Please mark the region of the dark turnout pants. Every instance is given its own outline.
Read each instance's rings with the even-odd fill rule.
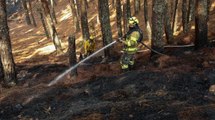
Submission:
[[[134,57],[135,53],[131,54],[129,54],[125,52],[124,54],[123,52],[123,54],[120,61],[121,66],[122,70],[131,70],[134,66]]]

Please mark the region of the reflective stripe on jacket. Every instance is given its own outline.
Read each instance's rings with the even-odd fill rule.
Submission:
[[[137,48],[138,44],[137,41],[140,36],[139,32],[137,31],[132,32],[129,36],[126,37],[125,43],[124,41],[125,45],[125,46],[123,50],[129,54],[133,54],[137,52]]]

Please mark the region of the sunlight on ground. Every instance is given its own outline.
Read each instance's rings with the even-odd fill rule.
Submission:
[[[48,39],[45,37],[37,42],[39,42],[39,43],[44,41]]]
[[[28,36],[28,37],[20,39],[18,39],[20,40],[14,43],[17,44],[22,42],[25,42],[25,44],[27,40],[38,39],[34,36],[29,37],[31,36]]]
[[[95,15],[91,15],[93,16],[89,18],[88,19],[89,22],[93,21],[93,19],[97,18],[97,14],[93,14]]]
[[[22,50],[14,52],[15,55],[16,53],[19,54],[21,53],[21,55],[16,57],[19,57],[17,58],[16,59],[17,62],[21,62],[32,59],[33,58],[38,55],[42,56],[43,55],[48,55],[54,52],[55,52],[55,46],[53,45],[49,45],[41,48],[39,48],[34,51],[29,50],[34,48],[28,47],[27,50]]]
[[[23,103],[23,105],[25,105],[29,103],[36,98],[38,98],[42,95],[40,94],[36,94],[38,95],[33,95],[26,99]]]
[[[55,51],[55,46],[54,45],[51,45],[44,47],[36,50],[35,52],[36,52],[40,55],[47,55]]]
[[[62,14],[60,18],[60,22],[61,22],[67,19],[72,16],[70,7],[69,6],[68,4],[66,7],[66,9],[62,10],[61,14]]]
[[[21,25],[20,25],[16,27],[10,27],[10,31],[12,31],[16,29],[18,29],[25,26],[23,25],[25,24]]]
[[[35,29],[29,29],[29,30],[25,32],[25,34],[33,31]]]

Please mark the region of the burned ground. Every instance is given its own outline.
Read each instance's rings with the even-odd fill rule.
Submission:
[[[121,74],[111,76],[97,75],[93,75],[87,80],[73,84],[63,84],[63,83],[49,87],[46,86],[52,79],[40,80],[40,79],[44,78],[44,71],[48,75],[52,73],[56,73],[55,76],[67,68],[65,65],[57,65],[35,66],[31,68],[20,66],[20,69],[28,71],[29,75],[33,75],[36,73],[40,73],[36,76],[27,76],[29,79],[34,78],[37,82],[32,82],[32,80],[30,85],[25,85],[28,81],[21,83],[17,88],[16,92],[8,93],[8,96],[1,100],[0,107],[0,118],[3,119],[24,119],[23,120],[32,118],[35,119],[70,119],[83,120],[96,119],[101,120],[105,119],[116,120],[121,119],[170,120],[195,120],[211,120],[215,119],[214,115],[215,111],[213,102],[205,97],[208,93],[209,84],[213,84],[214,80],[215,70],[212,63],[210,67],[204,66],[204,61],[213,59],[208,57],[210,55],[202,53],[202,51],[189,54],[182,54],[178,56],[171,56],[163,62],[161,59],[162,64],[168,63],[168,65],[160,66],[150,62],[144,67],[139,66],[136,70]],[[201,54],[202,56],[200,60],[195,58]],[[87,69],[82,66],[79,71]],[[97,68],[102,65],[96,64]],[[111,65],[117,64],[115,61]],[[192,61],[196,59],[193,63]]]
[[[56,9],[56,15],[59,22],[56,26],[60,37],[62,39],[64,55],[57,55],[51,40],[47,39],[37,15],[35,17],[39,27],[27,26],[23,12],[17,12],[9,17],[8,22],[14,58],[16,65],[18,81],[18,85],[12,88],[4,88],[0,85],[0,120],[35,120],[39,119],[56,120],[127,120],[131,119],[140,120],[215,120],[215,98],[208,95],[209,86],[215,84],[215,51],[213,43],[206,48],[195,52],[192,47],[181,49],[177,47],[168,48],[163,52],[168,55],[150,58],[150,51],[143,48],[143,51],[138,53],[136,57],[136,61],[135,70],[125,73],[121,73],[119,61],[121,46],[119,45],[114,46],[112,55],[114,58],[107,62],[100,63],[102,54],[97,55],[101,57],[89,60],[92,64],[82,65],[78,67],[78,77],[75,79],[69,79],[68,75],[64,76],[58,83],[52,86],[46,86],[54,79],[68,68],[68,56],[67,51],[68,45],[68,38],[73,30],[72,25],[73,23],[71,15],[71,11],[66,0],[59,0]],[[194,29],[187,35],[180,35],[181,31],[177,31],[174,35],[175,41],[179,44],[191,44],[194,40]],[[208,24],[208,34],[209,40],[213,41],[215,37],[214,29],[215,15],[214,1],[210,9],[210,18]],[[96,11],[97,1],[90,1],[88,12],[89,24],[96,23],[97,19]],[[150,41],[146,41],[147,33],[145,29],[143,12],[143,8],[137,16],[140,21],[140,27],[143,28],[145,43],[150,46]],[[95,24],[96,31],[97,50],[102,47],[102,39],[99,24]],[[82,42],[81,32],[76,34],[77,48],[77,55],[82,52],[80,43]],[[110,18],[113,35],[113,39],[117,37],[115,17]],[[111,6],[110,11],[111,15],[116,12]],[[151,10],[151,1],[149,1],[149,10]]]

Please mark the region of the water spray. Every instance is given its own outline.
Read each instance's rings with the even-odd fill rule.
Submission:
[[[60,78],[62,78],[71,71],[78,67],[79,65],[93,57],[95,55],[109,47],[116,43],[116,41],[113,41],[113,42],[109,44],[98,50],[92,54],[85,58],[75,65],[71,67],[65,71],[61,74],[59,75],[47,85],[50,86],[51,86],[55,84],[60,80],[62,79]]]

